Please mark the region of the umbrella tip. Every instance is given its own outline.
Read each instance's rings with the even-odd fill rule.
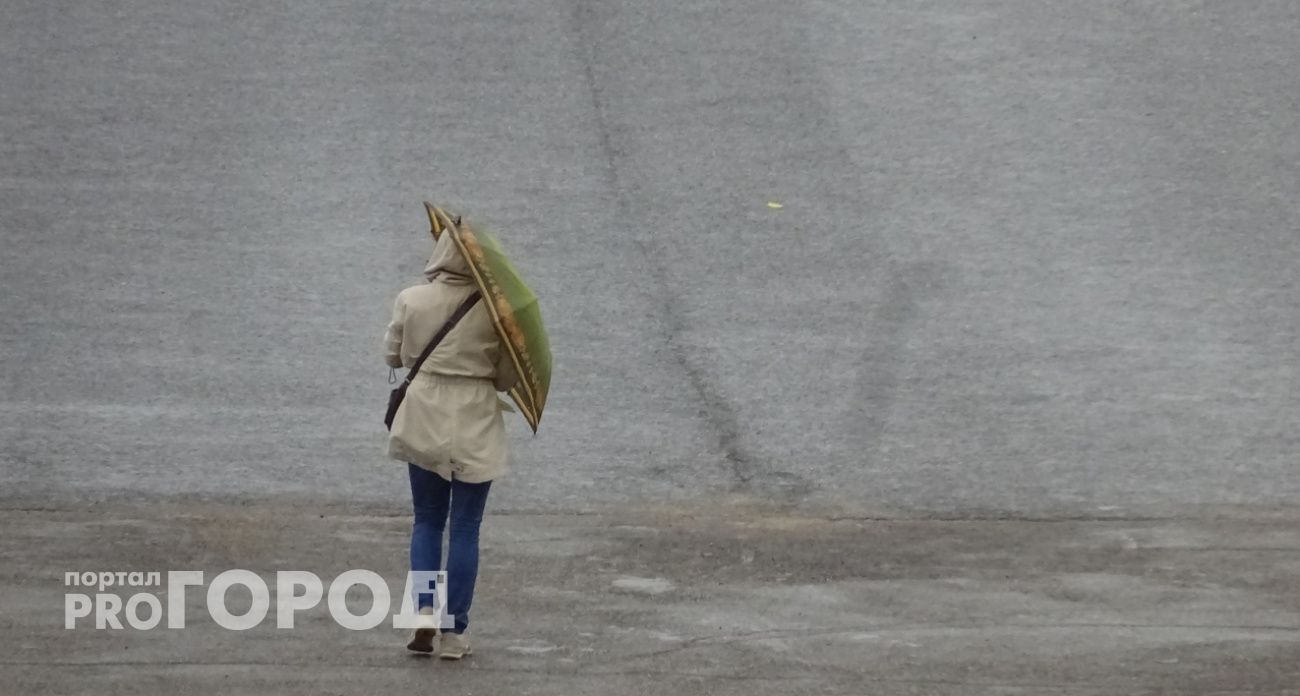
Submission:
[[[452,216],[448,211],[442,208],[425,201],[424,206],[431,225],[430,231],[435,241],[440,238],[448,223],[458,227],[462,224],[462,217],[459,215]]]
[[[440,237],[444,227],[438,216],[439,209],[426,201],[424,205],[430,224],[430,232],[435,241]]]

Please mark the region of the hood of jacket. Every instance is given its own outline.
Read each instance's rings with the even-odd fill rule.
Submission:
[[[444,232],[437,241],[432,254],[424,271],[425,278],[431,282],[437,281],[455,285],[473,284],[473,279],[468,264],[459,250],[450,233]]]

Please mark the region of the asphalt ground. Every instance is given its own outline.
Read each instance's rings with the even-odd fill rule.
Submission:
[[[167,509],[349,510],[400,516],[407,498],[401,466],[384,460],[380,415],[388,387],[379,344],[393,293],[417,279],[430,246],[420,201],[444,202],[499,233],[542,299],[557,362],[541,435],[513,422],[514,472],[494,487],[489,514],[618,520],[649,505],[692,514],[758,509],[821,520],[977,520],[1027,524],[1157,520],[1194,530],[1219,519],[1288,520],[1300,496],[1295,454],[1300,423],[1298,233],[1300,8],[1291,2],[919,2],[409,3],[7,2],[0,28],[0,442],[0,508],[31,512],[68,571],[113,561],[95,553],[114,537],[68,526],[86,509],[165,526]],[[1295,570],[1293,538],[1233,570],[1269,578]],[[56,576],[11,581],[49,596],[53,623],[61,598]],[[1284,614],[1275,633],[1295,655],[1295,614]],[[11,579],[40,546],[11,547]],[[198,637],[175,647],[224,665]],[[1223,672],[1265,690],[1244,661]],[[1263,651],[1223,639],[1225,655]],[[153,556],[123,548],[122,564]]]
[[[206,586],[228,568],[253,569],[273,588],[278,570],[313,571],[328,586],[349,567],[378,571],[399,597],[410,517],[393,511],[346,506],[155,504],[2,512],[0,591],[6,602],[0,692],[19,694],[316,694],[450,693],[463,694],[872,694],[1110,696],[1116,694],[1300,695],[1300,586],[1300,531],[1295,513],[1221,510],[1212,518],[1079,520],[833,519],[738,503],[703,511],[696,506],[630,506],[605,514],[498,513],[485,520],[482,562],[469,633],[476,654],[458,663],[407,654],[407,634],[388,627],[345,631],[321,605],[295,613],[293,630],[276,628],[279,601],[260,624],[243,632],[222,629],[206,610],[204,585],[185,592],[185,629],[98,629],[90,616],[68,631],[62,626],[62,575],[74,558],[80,570],[162,569],[203,571]],[[361,616],[374,606],[370,591],[355,587],[347,596],[348,611]],[[241,615],[250,608],[248,591],[238,587],[226,594],[226,610]],[[176,590],[107,588],[126,599],[136,592],[155,592],[168,607]]]

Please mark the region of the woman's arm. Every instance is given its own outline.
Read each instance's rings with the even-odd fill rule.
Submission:
[[[395,301],[391,320],[387,327],[385,342],[385,364],[391,368],[402,368],[401,352],[405,315],[405,304],[403,296],[400,292]]]
[[[500,392],[505,392],[516,386],[519,380],[513,361],[510,357],[508,351],[503,347],[501,348],[495,369],[494,384],[495,389]]]

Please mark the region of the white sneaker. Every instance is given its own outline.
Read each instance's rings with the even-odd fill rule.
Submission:
[[[441,639],[438,657],[442,659],[453,660],[458,660],[473,653],[468,641],[462,634],[452,633],[443,633]]]

